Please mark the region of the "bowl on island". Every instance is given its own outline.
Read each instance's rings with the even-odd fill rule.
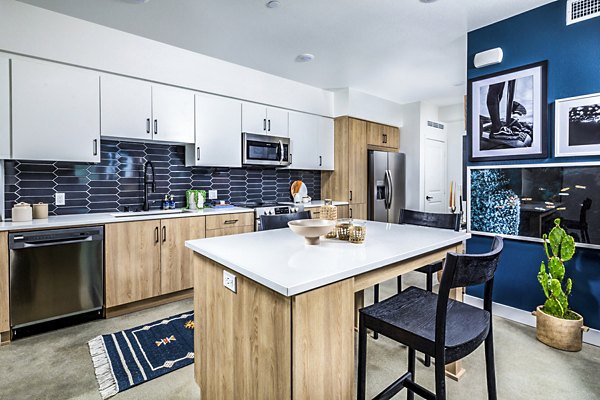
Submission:
[[[288,225],[293,232],[301,236],[305,236],[305,243],[309,245],[318,245],[320,241],[320,236],[326,235],[329,232],[335,227],[335,221],[319,219],[304,219],[289,221]]]

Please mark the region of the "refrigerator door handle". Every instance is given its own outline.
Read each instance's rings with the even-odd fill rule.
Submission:
[[[390,191],[391,187],[390,186],[389,175],[389,171],[387,170],[385,171],[384,182],[384,199],[385,209],[389,209],[390,205]]]
[[[394,189],[394,184],[392,175],[390,170],[387,170],[389,186],[389,192],[388,209],[390,209],[393,201],[394,192],[393,187]]]

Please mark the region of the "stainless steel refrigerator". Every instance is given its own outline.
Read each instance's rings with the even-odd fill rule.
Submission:
[[[370,150],[368,153],[368,219],[375,221],[398,223],[399,219],[400,210],[405,207],[405,154]]]

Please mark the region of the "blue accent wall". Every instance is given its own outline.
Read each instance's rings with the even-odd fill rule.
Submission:
[[[544,60],[548,60],[548,159],[495,162],[472,162],[467,165],[514,164],[585,161],[600,161],[600,156],[588,157],[554,158],[554,101],[558,99],[600,92],[600,17],[566,26],[566,0],[560,0],[469,33],[468,38],[468,79],[474,78]],[[531,312],[544,301],[544,295],[535,277],[541,261],[545,259],[542,244],[515,240],[506,240],[504,253],[495,278],[494,298],[496,302]],[[572,308],[584,315],[586,325],[600,330],[600,250],[578,248],[576,257],[567,264],[567,273],[574,281],[573,293],[570,300]],[[475,53],[501,46],[505,57],[501,64],[479,69],[474,69],[473,60]],[[467,244],[467,251],[476,253],[488,251],[491,244],[491,237],[474,236]],[[468,294],[482,297],[483,291],[481,287],[469,289]]]

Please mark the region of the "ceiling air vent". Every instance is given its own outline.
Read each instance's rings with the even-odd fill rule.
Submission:
[[[600,16],[600,0],[568,0],[567,5],[567,25],[580,22],[586,20],[596,17]]]
[[[427,121],[427,125],[430,127],[431,127],[442,130],[444,129],[444,125],[443,124],[431,121]]]

